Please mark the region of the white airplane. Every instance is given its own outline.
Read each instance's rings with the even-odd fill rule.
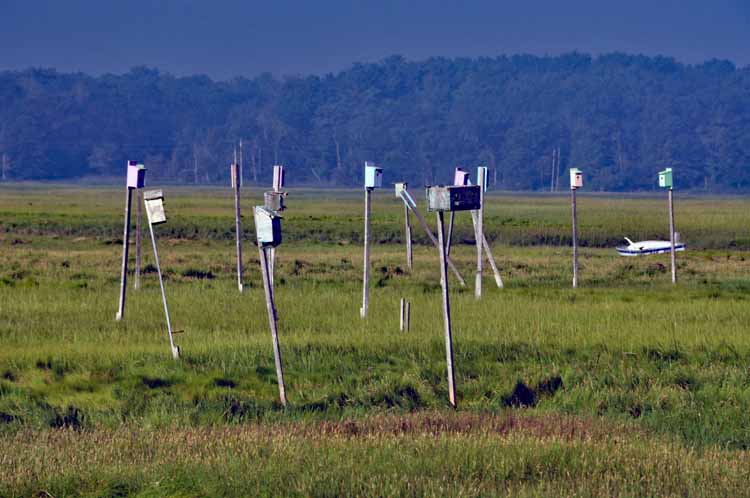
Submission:
[[[622,256],[637,256],[655,254],[669,253],[671,250],[671,245],[670,241],[663,241],[651,240],[635,242],[626,237],[624,239],[628,242],[629,246],[620,246],[616,248],[617,252]],[[686,247],[684,243],[679,243],[679,234],[675,232],[675,251],[684,251]]]

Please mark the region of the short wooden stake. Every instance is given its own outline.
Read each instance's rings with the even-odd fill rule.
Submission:
[[[238,290],[243,293],[243,272],[242,249],[241,207],[241,171],[239,165],[235,163],[230,166],[230,172],[232,185],[234,193],[235,209],[236,252],[237,280]]]
[[[135,248],[136,250],[134,276],[134,289],[138,291],[141,287],[142,248],[142,217],[143,195],[142,191],[139,189],[136,196],[136,225]]]
[[[440,250],[439,242],[428,225],[426,221],[416,207],[416,204],[407,191],[402,191],[400,195],[405,204],[415,216],[430,240],[431,240],[434,246]],[[454,274],[462,287],[466,285],[466,284],[464,279],[451,259],[446,255],[447,264]]]
[[[283,406],[287,407],[287,403],[283,373],[282,362],[279,344],[277,325],[277,318],[274,300],[274,294],[270,279],[268,249],[259,245],[260,262],[264,286],[267,308],[269,324],[271,330],[274,354],[275,365],[279,390],[280,400]]]
[[[673,189],[671,186],[668,191],[669,219],[670,241],[670,246],[671,274],[673,284],[677,283],[676,261],[675,238],[674,213],[673,204]]]
[[[456,407],[455,381],[453,361],[453,352],[449,292],[447,273],[447,257],[444,236],[444,215],[443,211],[437,211],[438,229],[438,237],[440,256],[441,284],[442,290],[442,297],[446,354],[449,395],[449,401],[452,406]]]
[[[410,329],[410,303],[403,298],[401,298],[400,303],[400,326],[399,330],[403,332],[406,331],[407,333]]]
[[[572,186],[571,191],[572,226],[573,259],[573,278],[572,287],[577,289],[578,279],[578,252],[577,229],[577,217],[576,188]]]
[[[121,282],[118,309],[115,320],[119,321],[124,318],[127,283],[127,278],[129,249],[130,227],[131,222],[130,218],[133,187],[126,187],[125,216],[123,235],[123,250],[121,270]]]
[[[180,355],[180,348],[174,344],[173,333],[165,290],[157,248],[156,238],[153,229],[153,225],[149,222],[149,228],[152,244],[154,254],[154,258],[159,280],[162,299],[168,330],[169,339],[171,351],[174,359],[179,359]]]
[[[364,231],[364,247],[363,280],[363,285],[362,306],[360,310],[360,317],[365,318],[367,314],[369,301],[369,274],[370,268],[369,259],[370,253],[369,249],[370,233],[370,226],[371,198],[372,188],[365,188],[365,208]]]

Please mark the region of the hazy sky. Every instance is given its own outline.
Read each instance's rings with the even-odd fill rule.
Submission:
[[[99,74],[107,72],[121,73],[136,65],[148,65],[179,75],[203,73],[218,79],[256,75],[267,70],[277,75],[323,73],[344,69],[356,61],[371,62],[399,53],[412,60],[436,55],[454,57],[524,53],[553,55],[574,50],[595,53],[615,51],[667,55],[691,63],[713,58],[729,59],[741,66],[750,65],[750,0],[574,0],[452,1],[396,0],[365,1],[351,0],[286,1],[110,0],[0,0],[0,69],[18,69],[36,66]]]

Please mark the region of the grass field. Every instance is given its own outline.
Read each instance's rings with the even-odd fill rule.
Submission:
[[[451,279],[459,410],[448,407],[437,254],[417,225],[414,271],[405,268],[402,207],[387,191],[374,196],[370,317],[360,320],[362,248],[362,192],[291,190],[284,220],[284,244],[278,249],[276,277],[277,304],[289,408],[280,407],[250,208],[261,200],[261,191],[247,191],[244,198],[246,293],[238,294],[235,281],[233,202],[229,189],[165,188],[168,223],[156,228],[172,316],[184,358],[172,361],[148,237],[144,239],[144,288],[129,291],[125,321],[116,322],[124,193],[120,190],[22,184],[0,187],[0,496],[231,496],[264,495],[483,496],[505,494],[520,496],[750,496],[750,336],[750,200],[676,196],[676,225],[689,250],[678,255],[678,286],[670,284],[668,255],[621,259],[612,248],[626,235],[633,239],[667,237],[665,196],[578,195],[581,250],[580,289],[571,289],[569,202],[566,196],[489,194],[485,227],[507,287],[498,290],[487,271],[482,301]],[[472,282],[475,251],[468,213],[459,213],[453,256],[467,281]],[[398,332],[398,303],[403,296],[412,302],[412,331]]]

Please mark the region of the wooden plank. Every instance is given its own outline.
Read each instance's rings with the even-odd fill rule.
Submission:
[[[181,351],[179,347],[175,345],[174,341],[171,321],[168,306],[166,294],[161,270],[160,267],[160,263],[155,235],[153,229],[153,225],[149,222],[149,228],[154,256],[155,263],[159,280],[162,300],[167,324],[171,352],[174,359],[179,359]]]
[[[142,250],[142,218],[143,196],[142,191],[139,189],[136,196],[136,224],[135,247],[136,251],[135,262],[134,289],[139,290],[141,286]]]
[[[130,218],[132,198],[132,187],[126,187],[125,213],[125,217],[123,233],[123,249],[121,269],[121,281],[118,308],[116,319],[118,322],[124,318],[127,284],[127,278],[129,249],[130,227]]]
[[[670,187],[668,191],[669,217],[670,243],[670,250],[671,272],[672,282],[674,285],[677,281],[676,262],[675,237],[674,215],[673,202],[673,189]]]
[[[271,330],[274,356],[280,399],[281,404],[286,407],[287,403],[281,355],[280,351],[277,326],[277,316],[274,301],[274,295],[270,280],[269,267],[269,261],[267,249],[259,246],[260,263],[264,286],[269,324]]]
[[[408,206],[404,206],[405,224],[406,249],[407,267],[411,271],[413,268],[413,258],[412,237],[412,233]]]
[[[230,169],[234,194],[235,210],[236,251],[237,283],[239,292],[243,292],[243,269],[242,246],[241,208],[241,170],[238,164],[232,164]]]
[[[361,318],[365,318],[367,314],[369,302],[369,277],[370,267],[369,260],[370,254],[369,250],[370,232],[370,227],[371,195],[372,189],[366,187],[365,192],[365,209],[364,232],[364,246],[363,269],[363,283],[362,306],[360,309],[360,314]]]
[[[438,227],[438,237],[440,257],[440,267],[442,294],[442,306],[444,322],[444,329],[446,352],[446,358],[449,394],[449,403],[455,408],[457,405],[455,391],[455,380],[453,360],[452,336],[450,306],[448,281],[447,276],[447,259],[446,248],[444,242],[444,215],[443,211],[437,211]]]
[[[573,250],[573,280],[572,284],[573,288],[577,288],[578,282],[578,252],[577,229],[577,217],[576,188],[571,188],[572,228]]]
[[[481,166],[478,170],[477,184],[480,186],[480,206],[478,210],[476,210],[477,221],[475,225],[475,234],[477,257],[477,264],[475,282],[475,298],[480,299],[482,295],[483,258],[483,216],[484,188],[485,180],[484,176],[485,170]]]

